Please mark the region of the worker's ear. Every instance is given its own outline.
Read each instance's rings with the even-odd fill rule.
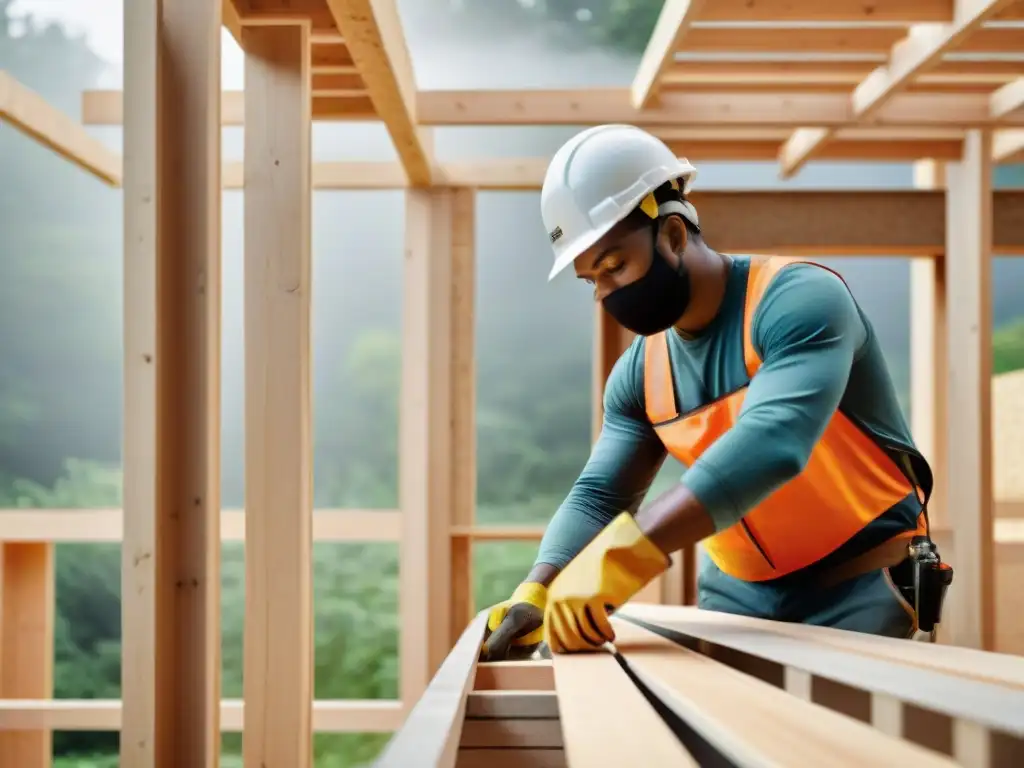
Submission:
[[[673,254],[681,260],[688,241],[688,232],[681,216],[673,214],[666,217],[661,226],[659,232],[660,245],[664,252]]]

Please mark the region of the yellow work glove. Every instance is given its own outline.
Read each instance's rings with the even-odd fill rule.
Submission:
[[[608,617],[652,580],[665,571],[671,564],[671,560],[643,534],[631,514],[622,513],[594,538],[556,577],[550,586],[544,620],[544,639],[553,653],[597,650],[606,642],[613,642],[615,635]]]
[[[527,658],[535,651],[542,640],[542,627],[547,596],[547,588],[538,582],[522,582],[509,599],[493,606],[489,613],[486,633],[481,651],[481,660],[496,661],[512,658]]]

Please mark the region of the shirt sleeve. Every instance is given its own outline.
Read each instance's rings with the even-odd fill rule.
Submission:
[[[549,524],[541,542],[536,562],[563,568],[581,549],[622,511],[635,512],[648,490],[666,455],[665,449],[646,416],[643,397],[643,339],[637,339],[616,363],[605,386],[603,423],[601,433],[583,470]]]
[[[811,265],[794,265],[781,270],[768,286],[752,322],[752,340],[763,362],[753,378],[736,423],[707,449],[683,476],[682,482],[691,489],[713,519],[717,530],[728,528],[780,486],[800,473],[843,397],[854,361],[867,340],[867,330],[855,301],[843,281],[828,270]]]

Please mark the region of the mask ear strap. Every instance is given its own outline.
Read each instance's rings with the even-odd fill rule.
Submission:
[[[695,207],[687,201],[683,200],[669,200],[658,204],[658,213],[659,217],[671,214],[677,214],[683,217],[699,231],[699,222],[697,213]]]

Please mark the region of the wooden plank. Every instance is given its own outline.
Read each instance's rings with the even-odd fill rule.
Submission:
[[[574,766],[627,766],[631,765],[695,767],[699,765],[662,718],[633,683],[615,658],[607,653],[577,655],[557,654],[553,656],[555,682],[559,692],[559,709],[568,762]]]
[[[0,509],[0,542],[77,542],[81,543],[120,542],[123,538],[123,511],[118,509]],[[401,534],[401,514],[395,510],[320,509],[313,513],[313,540],[324,542],[398,542]],[[240,509],[225,509],[220,512],[220,541],[240,542],[245,540],[245,511]]]
[[[476,194],[472,188],[452,191],[451,242],[452,253],[450,326],[451,340],[451,473],[451,525],[456,526],[473,526],[475,518],[477,483],[475,326],[476,260],[475,246],[476,232],[475,212]],[[475,612],[472,559],[473,550],[471,538],[450,537],[450,614],[449,645],[454,644]]]
[[[460,750],[472,748],[563,749],[562,727],[558,719],[521,718],[489,719],[484,720],[467,718],[463,725],[460,743]]]
[[[214,768],[219,757],[220,645],[219,470],[220,452],[220,54],[221,4],[193,1],[168,5],[151,0],[125,5],[125,90],[133,107],[125,117],[124,241],[125,248],[124,542],[122,548],[122,689],[125,705],[120,761],[127,768],[187,765]]]
[[[419,90],[416,111],[420,125],[561,125],[584,126],[621,122],[647,127],[687,125],[695,128],[755,126],[766,128],[797,128],[803,126],[848,127],[857,122],[848,95],[841,93],[798,93],[776,92],[734,93],[661,93],[658,104],[639,112],[632,107],[629,88],[597,88],[584,91],[562,90]],[[996,121],[991,117],[988,93],[958,94],[904,93],[895,95],[872,116],[872,125],[883,127],[1014,127],[1024,125],[1024,110],[1017,110]]]
[[[558,749],[530,749],[502,748],[488,749],[465,749],[459,751],[456,764],[456,768],[567,768],[564,750]]]
[[[74,700],[2,699],[0,703],[0,731],[6,732],[51,730],[58,731],[121,731],[124,716],[122,702],[118,700]],[[398,730],[405,716],[400,702],[384,700],[320,700],[313,703],[313,730],[318,733],[389,733]],[[244,706],[242,700],[230,699],[220,701],[220,724],[222,733],[239,733],[244,728]]]
[[[784,764],[793,768],[831,766],[894,765],[904,763],[927,766],[954,766],[954,762],[929,750],[886,735],[861,722],[800,699],[772,685],[732,669],[648,631],[614,618],[617,649],[633,673],[674,713],[696,731],[720,754],[740,765]]]
[[[951,587],[948,596],[949,614],[944,633],[953,644],[993,650],[995,632],[992,470],[991,382],[992,361],[992,276],[993,228],[991,134],[973,131],[966,138],[963,161],[947,165],[947,282],[949,401],[947,442],[949,467],[956,467],[956,480],[949,484],[947,496],[955,543],[955,587]]]
[[[430,161],[427,150],[416,125],[414,96],[416,89],[412,64],[406,46],[396,3],[392,0],[326,0],[328,8],[365,83],[375,110],[387,128],[412,187],[429,186],[431,181]]]
[[[494,690],[478,690],[470,693],[467,700],[466,717],[481,719],[507,719],[511,718],[522,719],[528,718],[555,719],[559,718],[558,701],[555,691],[533,692]]]
[[[554,678],[551,660],[525,660],[523,661],[486,662],[477,665],[474,691],[500,690],[533,691],[554,691]]]
[[[699,16],[705,4],[705,0],[667,0],[664,4],[641,59],[631,87],[631,102],[635,109],[643,109],[650,105],[657,92],[658,85],[662,75],[673,63],[675,53],[682,45],[689,31],[692,21]]]
[[[997,163],[1005,163],[1024,162],[1024,129],[995,131],[992,154],[993,161]]]
[[[761,22],[768,21],[847,22],[943,22],[952,20],[952,0],[887,0],[877,3],[870,3],[863,0],[830,0],[827,4],[813,0],[716,0],[707,6],[700,16],[701,21]]]
[[[999,118],[1024,106],[1024,76],[1006,84],[991,94],[990,99],[990,112],[994,118]]]
[[[947,379],[946,342],[946,264],[944,259],[911,259],[910,268],[910,342],[911,432],[918,447],[929,462],[934,479],[934,488],[929,507],[930,524],[936,528],[948,527],[945,490],[948,481],[946,437],[947,407],[946,384]],[[932,158],[914,164],[914,184],[919,189],[945,190],[945,166]]]
[[[918,25],[909,29],[905,37],[893,42],[887,63],[877,68],[860,83],[851,94],[851,107],[854,118],[860,122],[871,119],[898,93],[913,81],[915,77],[940,61],[943,55],[968,43],[986,21],[1017,0],[954,0],[953,20],[947,24]],[[781,176],[786,179],[796,173],[818,149],[833,137],[835,129],[823,127],[799,128],[780,150]],[[1000,118],[1012,111],[993,112],[990,101],[990,114],[995,118]]]
[[[4,71],[0,70],[0,124],[6,123],[40,144],[111,186],[121,185],[121,165],[119,157],[101,142],[88,134],[79,123],[45,101],[41,96],[24,86]]]
[[[243,735],[243,752],[246,768],[282,765],[311,768],[313,668],[312,611],[312,468],[310,350],[311,235],[310,202],[311,131],[310,127],[309,24],[278,27],[244,27],[242,34],[246,55],[246,99],[245,302],[246,505],[247,509],[245,634],[244,639],[244,697],[249,723]]]
[[[955,673],[931,669],[924,675],[920,668],[876,657],[849,652],[819,640],[776,631],[770,625],[778,623],[749,619],[743,624],[718,620],[718,615],[710,611],[681,613],[684,609],[667,610],[654,606],[629,606],[619,614],[629,622],[636,622],[681,642],[691,638],[726,648],[874,695],[879,694],[957,719],[973,722],[1013,735],[1024,735],[1024,691],[1010,685],[972,679]],[[852,634],[841,630],[828,630],[833,634]],[[673,612],[686,618],[673,618]]]
[[[399,681],[402,701],[409,706],[418,699],[450,648],[450,542],[446,532],[450,525],[452,469],[451,389],[452,296],[452,194],[450,190],[410,190],[406,197],[406,253],[403,276],[402,359],[399,430],[400,457],[399,498],[403,519],[400,577],[401,644]]]
[[[434,768],[451,768],[455,765],[466,709],[466,701],[476,675],[477,663],[487,618],[482,611],[466,629],[410,712],[403,726],[390,740],[374,764],[375,768],[407,768],[414,765],[430,766]]]
[[[54,549],[49,543],[5,543],[0,550],[0,600],[0,698],[7,699],[49,697],[53,695],[55,604]],[[0,733],[0,765],[28,768],[46,768],[52,764],[52,731],[49,727],[30,731]]]

